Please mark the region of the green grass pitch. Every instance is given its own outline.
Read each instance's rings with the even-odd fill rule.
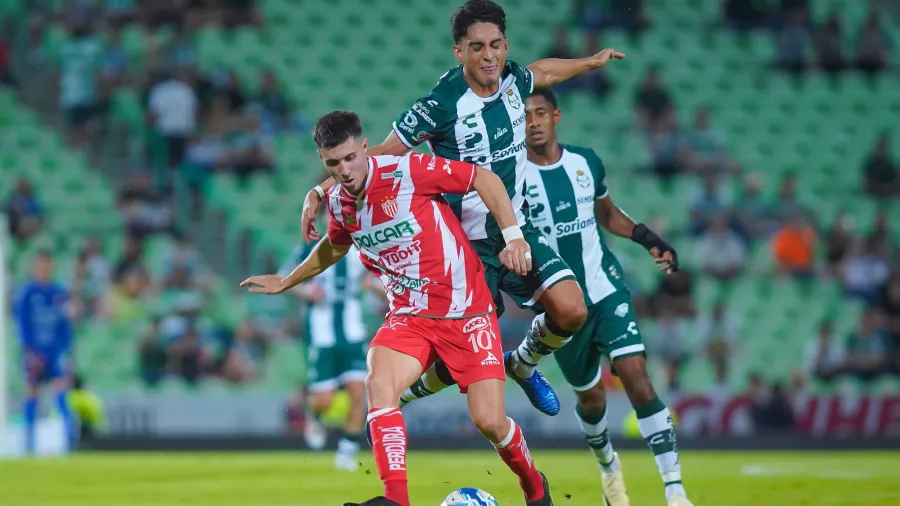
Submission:
[[[359,472],[343,473],[333,470],[331,453],[284,453],[128,454],[86,454],[54,459],[0,461],[0,506],[338,506],[348,500],[362,500],[382,492],[381,485],[370,454],[363,455]],[[686,487],[695,506],[783,506],[896,505],[900,500],[900,454],[851,452],[831,453],[775,453],[699,452],[683,451],[681,459]],[[458,486],[481,487],[494,495],[502,506],[524,504],[515,478],[491,451],[474,452],[412,452],[409,457],[411,497],[414,506],[438,506],[445,495]],[[556,506],[599,506],[603,504],[597,469],[586,449],[582,452],[533,451],[536,462],[549,478]],[[633,506],[665,505],[661,483],[649,452],[622,453],[626,479]]]

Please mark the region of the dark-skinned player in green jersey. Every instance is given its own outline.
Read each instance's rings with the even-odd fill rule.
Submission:
[[[609,439],[605,390],[601,381],[601,360],[605,355],[611,362],[637,415],[639,428],[653,455],[663,481],[668,506],[691,506],[682,483],[676,435],[670,412],[655,392],[646,368],[644,344],[620,264],[608,247],[599,227],[615,235],[633,240],[651,251],[660,269],[669,274],[677,269],[677,253],[643,224],[637,223],[613,202],[607,183],[604,165],[592,149],[559,144],[556,129],[562,115],[555,94],[550,89],[536,89],[526,102],[528,159],[526,177],[526,194],[531,219],[573,271],[582,289],[588,310],[587,321],[567,345],[553,354],[577,398],[576,415],[583,433],[599,465],[606,504],[610,506],[630,506],[620,460]],[[450,386],[449,371],[438,362],[401,396],[401,406]]]
[[[383,143],[368,150],[369,155],[389,154],[401,155],[426,141],[434,155],[474,163],[494,172],[503,182],[517,214],[517,221],[531,250],[533,268],[527,275],[520,276],[503,267],[497,259],[513,230],[501,230],[476,193],[446,197],[485,266],[485,276],[499,310],[503,309],[501,292],[509,293],[521,306],[534,308],[538,314],[522,344],[503,355],[508,376],[517,382],[535,407],[546,414],[555,415],[559,410],[559,400],[553,390],[536,368],[539,360],[566,344],[581,327],[588,314],[581,289],[572,271],[551,247],[523,210],[526,156],[525,137],[525,100],[535,88],[549,87],[584,72],[602,67],[613,59],[621,59],[625,56],[611,48],[583,59],[543,59],[524,67],[507,59],[506,16],[501,6],[489,0],[469,0],[454,13],[451,20],[454,54],[461,65],[444,74],[429,94],[419,99],[394,122],[392,131]],[[309,192],[304,203],[302,230],[307,242],[320,237],[315,228],[315,216],[325,190],[335,183],[330,179]]]

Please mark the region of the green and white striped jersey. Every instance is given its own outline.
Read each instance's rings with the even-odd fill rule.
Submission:
[[[429,95],[419,99],[393,123],[393,130],[410,149],[426,141],[435,156],[474,163],[492,171],[503,181],[520,224],[524,224],[525,218],[521,210],[524,200],[525,163],[527,158],[525,143],[525,99],[533,91],[533,76],[532,71],[508,60],[502,72],[498,91],[491,97],[483,98],[475,94],[464,79],[462,65],[444,74]],[[464,195],[445,195],[470,240],[479,240],[499,234],[501,230],[476,192]]]
[[[531,221],[544,235],[552,247],[572,269],[583,290],[587,304],[591,305],[626,287],[621,266],[606,244],[595,218],[595,200],[605,198],[608,194],[605,171],[602,162],[591,149],[563,145],[563,154],[558,162],[545,166],[527,162],[526,194]]]
[[[359,259],[358,250],[353,246],[345,257],[306,283],[317,283],[323,288],[324,297],[321,302],[307,305],[305,321],[307,325],[309,345],[321,348],[331,347],[343,343],[356,343],[365,341],[367,337],[362,301],[364,289],[363,284],[367,272]],[[288,274],[308,256],[314,246],[300,245],[294,249],[291,256],[280,268],[278,274],[284,276]]]

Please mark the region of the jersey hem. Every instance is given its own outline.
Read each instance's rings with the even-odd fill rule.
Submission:
[[[400,313],[396,313],[388,315],[386,319],[396,316],[405,316],[418,317],[430,319],[435,320],[461,320],[474,318],[476,317],[489,315],[495,313],[497,309],[493,309],[486,312],[482,312],[463,316],[456,317],[438,316],[433,316],[420,314]]]

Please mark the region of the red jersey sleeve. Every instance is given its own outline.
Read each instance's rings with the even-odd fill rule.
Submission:
[[[329,216],[329,224],[327,234],[327,236],[330,242],[335,245],[349,246],[353,244],[352,238],[349,232],[335,216],[333,209],[329,202],[328,208]]]
[[[417,193],[430,194],[463,194],[471,192],[477,172],[477,166],[471,163],[452,160],[440,157],[435,157],[422,153],[412,153],[407,155],[410,173],[414,183]]]

